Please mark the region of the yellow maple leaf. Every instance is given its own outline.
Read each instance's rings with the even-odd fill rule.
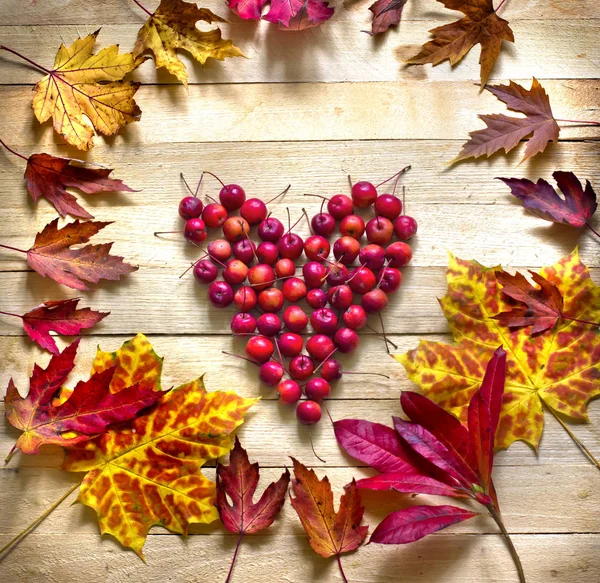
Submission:
[[[174,75],[186,86],[188,80],[186,68],[177,55],[176,49],[183,49],[191,53],[194,58],[202,64],[210,57],[220,60],[230,57],[244,56],[240,49],[234,46],[231,40],[223,39],[219,27],[206,31],[201,31],[195,26],[199,20],[211,24],[215,22],[228,22],[207,9],[197,7],[196,3],[187,3],[180,0],[161,0],[159,7],[149,18],[139,32],[133,51],[134,58],[139,58],[147,49],[153,53],[157,68],[165,67],[170,73]]]
[[[491,317],[515,306],[510,299],[503,295],[494,273],[499,267],[487,268],[475,261],[465,261],[451,255],[447,274],[448,288],[440,303],[457,344],[449,345],[439,342],[421,341],[418,347],[405,354],[395,356],[404,366],[410,379],[419,385],[424,394],[465,421],[469,402],[473,394],[479,387],[485,371],[485,366],[498,346],[502,345],[508,353],[506,383],[502,412],[496,436],[496,447],[505,448],[517,440],[525,441],[537,449],[543,430],[544,408],[577,421],[588,421],[586,409],[589,400],[600,394],[600,333],[592,326],[562,318],[554,328],[532,337],[530,328],[508,329]],[[600,288],[591,280],[589,270],[580,260],[576,250],[552,266],[543,268],[539,273],[558,288],[564,299],[564,312],[573,318],[600,321]]]
[[[64,470],[74,472],[88,472],[83,480],[77,501],[96,510],[102,534],[111,534],[124,546],[131,548],[143,559],[142,551],[149,529],[154,525],[160,525],[176,533],[187,534],[188,526],[193,523],[209,523],[219,518],[218,512],[214,504],[216,497],[215,483],[202,474],[201,468],[206,461],[217,458],[229,452],[233,445],[231,434],[243,422],[246,412],[259,399],[245,399],[232,392],[207,392],[201,378],[176,388],[165,394],[149,414],[135,419],[129,427],[110,430],[84,446],[69,449],[63,466]]]
[[[54,67],[34,88],[33,109],[38,120],[43,123],[52,117],[55,131],[62,135],[67,142],[82,150],[90,150],[93,146],[94,129],[106,135],[113,135],[126,124],[140,119],[141,111],[134,100],[134,95],[141,84],[122,80],[125,75],[135,69],[139,63],[130,53],[119,54],[117,45],[102,49],[97,55],[92,53],[99,30],[83,38],[79,38],[69,47],[61,44],[56,57]]]

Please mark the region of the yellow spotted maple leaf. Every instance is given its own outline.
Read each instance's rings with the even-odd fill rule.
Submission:
[[[232,392],[207,392],[201,378],[165,393],[148,415],[139,417],[126,427],[110,430],[83,446],[69,449],[63,465],[64,470],[74,472],[88,472],[83,480],[77,501],[96,510],[102,534],[112,534],[123,546],[131,548],[143,559],[142,551],[149,529],[154,525],[160,525],[176,533],[187,534],[188,526],[193,523],[210,523],[220,517],[215,506],[216,494],[215,483],[202,474],[201,469],[205,462],[219,457],[229,452],[233,445],[231,434],[243,422],[246,412],[259,399],[245,399]]]
[[[195,3],[188,3],[181,0],[162,0],[154,14],[137,4],[151,16],[139,31],[133,51],[134,57],[139,58],[147,49],[153,53],[157,69],[164,67],[187,87],[188,76],[185,66],[176,53],[176,49],[184,49],[203,65],[208,58],[223,60],[228,57],[244,56],[240,49],[234,46],[231,40],[223,39],[219,27],[206,31],[201,31],[195,26],[199,20],[209,24],[226,21],[206,8],[198,8]]]
[[[94,129],[105,135],[114,135],[122,126],[140,119],[141,111],[134,100],[134,95],[141,84],[122,80],[126,74],[136,68],[138,64],[131,53],[119,53],[116,45],[102,49],[97,55],[92,53],[99,30],[83,38],[79,38],[70,47],[60,44],[53,70],[45,70],[48,74],[34,87],[33,109],[38,120],[43,123],[52,117],[55,131],[62,135],[66,141],[81,150],[90,150],[93,146]]]
[[[543,430],[544,410],[578,421],[588,421],[586,410],[588,400],[600,394],[600,331],[592,325],[561,319],[555,327],[533,336],[530,328],[509,329],[492,317],[515,306],[514,302],[503,294],[494,272],[499,268],[487,268],[475,261],[465,261],[451,255],[447,273],[448,293],[439,301],[457,344],[452,345],[422,340],[417,348],[395,358],[403,364],[409,376],[428,397],[465,421],[470,398],[479,387],[487,364],[496,348],[501,344],[508,353],[506,383],[502,410],[496,438],[496,448],[506,448],[517,440],[525,441],[537,450]],[[573,318],[600,321],[600,288],[591,280],[589,270],[580,260],[576,250],[552,266],[544,268],[538,273],[558,288],[564,299],[564,313]]]

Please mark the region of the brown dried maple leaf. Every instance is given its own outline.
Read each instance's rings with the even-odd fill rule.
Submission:
[[[511,80],[510,85],[487,86],[485,88],[507,105],[508,109],[522,113],[526,116],[521,118],[507,116],[503,114],[482,115],[478,116],[488,125],[486,129],[470,132],[471,139],[464,144],[460,153],[451,163],[466,159],[484,156],[488,157],[502,149],[507,153],[516,147],[521,140],[530,135],[522,162],[544,151],[550,141],[558,141],[560,129],[551,109],[550,102],[547,94],[537,79],[533,78],[531,90],[528,90]]]
[[[421,64],[432,63],[434,66],[445,60],[449,60],[452,66],[457,63],[477,44],[481,44],[480,65],[480,75],[482,88],[484,87],[499,55],[503,40],[514,42],[514,35],[507,21],[497,16],[493,4],[493,0],[438,0],[448,8],[462,12],[466,16],[458,21],[430,30],[435,37],[423,46],[420,52],[409,60],[408,64]]]
[[[397,25],[400,21],[402,16],[402,12],[408,0],[378,0],[368,8],[373,14],[371,33],[373,35],[385,32],[392,26]]]

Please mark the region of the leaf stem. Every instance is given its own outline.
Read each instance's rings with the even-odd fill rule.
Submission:
[[[19,53],[18,52],[3,45],[0,45],[0,50],[4,50],[11,53],[27,62],[38,69],[45,73],[50,75],[51,71],[47,69],[30,59]]]
[[[0,138],[0,144],[6,149],[13,154],[21,158],[26,161],[29,159],[11,148]]]
[[[348,580],[345,574],[341,561],[340,554],[337,554],[336,556],[340,572],[344,583],[348,583]]]
[[[27,251],[17,248],[3,244],[0,244],[0,247],[26,254],[27,252]]]
[[[20,540],[40,523],[55,509],[73,492],[81,485],[81,482],[77,482],[57,501],[51,506],[28,526],[4,546],[0,550],[0,556]]]
[[[231,565],[225,583],[229,583],[231,579],[234,567],[238,553],[239,549],[244,533],[245,532],[241,532],[238,538],[234,553],[232,559]]]
[[[8,312],[7,312],[0,310],[0,314],[1,314],[9,316],[17,317],[23,319],[23,316],[14,313]]]
[[[14,455],[15,453],[17,448],[16,443],[14,444],[9,453],[5,459],[5,464],[8,464]]]
[[[153,13],[152,13],[146,8],[137,0],[133,0],[136,5],[150,16],[153,16]]]
[[[592,325],[598,327],[600,326],[600,322],[595,322],[582,319],[574,318],[567,316],[563,314],[561,317],[566,320],[572,321],[580,323]]]
[[[596,230],[588,223],[586,221],[586,226],[598,237],[600,238],[600,233]]]
[[[571,438],[597,468],[600,469],[600,463],[589,450],[577,437],[569,428],[559,416],[549,405],[542,401],[546,407],[559,423]]]
[[[500,4],[499,4],[495,10],[495,12],[498,12],[503,5],[506,1],[507,0],[501,0]]]
[[[498,526],[504,538],[517,569],[520,583],[526,583],[524,571],[517,551],[513,544],[512,540],[504,525],[504,524],[500,515],[493,505],[490,504],[487,508],[490,514]]]
[[[558,122],[569,123],[573,123],[585,125],[600,126],[600,122],[585,120],[580,120],[560,119],[556,119],[554,120]]]

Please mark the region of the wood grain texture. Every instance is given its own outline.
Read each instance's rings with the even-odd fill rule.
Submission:
[[[230,310],[210,309],[205,288],[179,275],[200,252],[176,235],[156,240],[152,231],[182,228],[175,209],[185,192],[179,173],[194,182],[208,169],[266,201],[291,183],[287,196],[271,205],[274,215],[285,221],[287,206],[295,219],[304,207],[315,213],[319,200],[301,196],[309,191],[327,196],[348,190],[347,174],[378,183],[409,163],[414,168],[402,178],[408,213],[419,221],[412,264],[404,270],[404,284],[386,312],[386,328],[401,353],[417,345],[419,338],[452,342],[436,298],[444,295],[447,251],[491,265],[501,263],[510,269],[547,266],[578,245],[595,281],[600,283],[600,246],[590,234],[544,222],[524,211],[495,176],[551,179],[554,170],[571,170],[600,188],[600,131],[590,127],[563,127],[560,142],[521,166],[522,144],[510,155],[447,167],[470,132],[482,127],[477,114],[506,112],[504,106],[489,93],[478,94],[478,46],[458,66],[406,67],[402,62],[429,38],[428,30],[461,16],[434,0],[409,0],[400,27],[376,39],[360,32],[370,26],[369,2],[335,2],[335,18],[321,27],[295,34],[278,32],[274,26],[241,22],[220,0],[208,0],[204,5],[232,21],[222,28],[250,57],[199,67],[184,57],[192,83],[189,92],[146,62],[134,75],[144,83],[138,94],[143,119],[110,139],[96,138],[96,149],[86,154],[65,145],[48,124],[38,125],[31,110],[32,86],[42,75],[5,53],[0,53],[0,137],[25,155],[40,151],[92,161],[115,168],[115,174],[140,193],[80,197],[98,220],[116,220],[99,235],[99,241],[115,241],[114,251],[140,266],[139,273],[80,295],[30,271],[20,255],[0,250],[0,309],[22,313],[45,300],[81,296],[83,304],[112,314],[84,338],[69,387],[88,373],[97,345],[112,351],[138,331],[147,333],[159,354],[165,356],[163,387],[172,387],[205,373],[208,390],[234,389],[245,396],[262,396],[238,434],[252,459],[263,465],[261,484],[276,478],[292,455],[330,478],[337,495],[352,477],[370,473],[339,450],[328,419],[312,429],[297,425],[293,409],[279,405],[272,390],[258,383],[255,367],[222,354],[222,350],[243,353],[243,343],[229,335]],[[553,417],[547,416],[539,453],[520,442],[497,454],[494,475],[506,524],[522,557],[528,583],[591,583],[600,575],[600,476]],[[217,524],[193,528],[187,540],[154,527],[145,546],[147,565],[99,532],[92,510],[66,502],[0,561],[1,583],[99,583],[223,581],[237,540]],[[557,118],[600,120],[599,42],[600,11],[596,0],[508,0],[501,12],[515,30],[516,44],[504,46],[492,76],[495,81],[517,80],[528,86],[534,74],[546,86]],[[404,547],[369,545],[342,559],[352,583],[511,583],[518,580],[507,550],[492,521],[483,516]],[[98,47],[116,43],[128,51],[146,15],[130,0],[21,0],[0,0],[0,41],[47,65],[52,63],[58,45],[102,27]],[[292,510],[288,504],[271,530],[244,541],[233,581],[341,582],[336,564],[314,555]],[[337,383],[326,406],[334,419],[360,417],[387,424],[400,413],[399,391],[415,389],[401,366],[387,355],[382,339],[369,332],[354,355],[342,357],[346,371],[385,372],[390,378],[349,375]],[[62,450],[44,446],[38,456],[17,455],[0,473],[0,548],[81,477],[61,472]],[[55,213],[45,201],[33,206],[23,185],[23,162],[3,150],[0,154],[0,242],[25,249]],[[45,365],[50,357],[27,339],[17,319],[0,316],[0,396],[12,376],[23,394],[34,362]],[[437,503],[436,497],[364,496],[370,531],[388,511],[413,503]],[[600,400],[590,403],[590,424],[569,426],[596,455],[600,454]],[[13,446],[18,433],[6,422],[0,424],[0,456]],[[201,194],[216,196],[218,184],[207,180]],[[159,0],[143,2],[151,10]],[[297,230],[308,235],[304,221]]]

